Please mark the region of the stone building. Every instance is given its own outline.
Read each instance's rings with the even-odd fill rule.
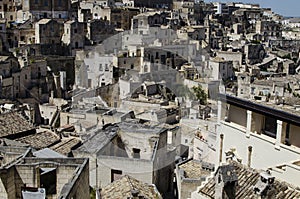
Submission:
[[[228,164],[219,166],[214,176],[208,178],[208,181],[204,185],[199,187],[198,191],[192,192],[192,199],[223,198],[288,198],[290,195],[292,198],[296,198],[300,197],[300,192],[296,189],[285,182],[280,181],[270,174],[270,171],[261,171],[250,168],[241,164],[237,162],[232,161]]]
[[[261,63],[265,57],[266,53],[263,45],[262,44],[258,44],[250,43],[246,45],[245,44],[244,51],[245,57],[245,61],[246,63],[251,65],[254,64]]]
[[[134,3],[135,7],[139,7],[156,8],[161,8],[170,9],[170,10],[172,9],[173,1],[171,0],[155,0],[151,1],[145,0],[134,0]]]
[[[198,160],[189,159],[189,160],[180,163],[176,165],[176,178],[178,198],[181,199],[189,198],[191,197],[191,193],[194,191],[203,183],[213,170],[213,166],[207,163],[198,161]]]
[[[257,21],[256,24],[256,33],[258,33],[262,35],[263,36],[262,40],[265,41],[267,41],[273,39],[281,39],[282,37],[282,28],[281,24],[277,23],[274,21]]]
[[[32,97],[36,99],[44,102],[48,100],[48,89],[51,88],[46,80],[47,74],[47,65],[46,61],[42,60],[35,60],[32,56],[28,61],[24,61],[22,69],[20,67],[18,62],[15,57],[11,57],[5,56],[7,57],[3,57],[2,68],[2,80],[0,86],[0,96],[3,98],[15,99],[16,98],[30,98]]]
[[[12,24],[10,29],[7,29],[7,41],[11,48],[12,47],[20,47],[21,45],[32,44],[35,42],[35,27],[33,22],[29,20],[19,23],[16,22]]]
[[[0,75],[1,79],[0,84],[0,98],[14,99],[16,96],[16,85],[19,84],[19,80],[17,77],[15,80],[15,75],[20,73],[20,67],[18,61],[15,57],[11,56],[0,56],[0,64],[1,68]]]
[[[124,175],[124,176],[101,189],[100,196],[102,199],[111,198],[124,198],[135,197],[153,199],[162,199],[162,197],[158,191],[155,185],[149,184],[144,183],[138,180],[127,175]]]
[[[96,187],[104,187],[117,180],[123,175],[129,175],[144,183],[155,184],[160,192],[163,194],[172,191],[173,175],[175,156],[175,151],[169,150],[167,146],[167,131],[174,131],[174,130],[161,127],[155,125],[143,124],[140,123],[136,120],[129,120],[113,125],[107,125],[100,131],[83,143],[83,145],[73,152],[76,157],[90,157],[90,166],[91,186]]]
[[[9,22],[12,22],[16,20],[16,7],[14,1],[8,0],[2,0],[0,3],[0,19],[6,19],[6,23],[8,26]]]
[[[110,22],[106,20],[100,19],[94,19],[96,20],[91,20],[87,22],[87,32],[86,36],[88,40],[89,40],[91,44],[96,44],[101,43],[108,38],[116,34],[115,28],[114,25],[110,24]]]
[[[0,53],[1,51],[0,55],[4,53],[3,52],[7,51],[9,47],[7,41],[7,35],[6,20],[4,19],[0,19]]]
[[[81,1],[80,3],[79,1],[78,15],[78,21],[83,22],[87,22],[90,20],[100,20],[98,19],[107,20],[111,21],[111,9],[108,4],[113,2],[101,1]]]
[[[85,88],[95,88],[103,86],[114,83],[113,74],[114,66],[117,66],[117,57],[113,55],[102,55],[96,52],[92,52],[94,53],[90,53],[85,57],[78,73],[76,76],[78,77],[78,81],[77,85],[78,85]]]
[[[74,64],[75,58],[72,56],[59,56],[53,55],[55,56],[47,56],[45,57],[47,64],[51,69],[52,72],[57,74],[59,73],[60,74],[65,72],[65,84],[63,84],[60,86],[65,90],[70,90],[75,83],[75,62]],[[63,87],[63,85],[64,85],[67,87]]]
[[[115,8],[111,10],[111,14],[110,19],[111,24],[115,26],[115,28],[117,28],[125,30],[130,30],[132,26],[131,22],[134,16],[138,15],[140,12],[141,11],[137,8],[132,8],[126,7],[124,8]]]
[[[139,86],[136,90],[135,89],[129,98],[123,99],[120,108],[127,110],[131,110],[135,112],[136,117],[141,119],[148,120],[155,122],[162,122],[170,124],[177,123],[180,116],[178,104],[175,101],[175,95],[170,89],[165,87],[162,85],[151,82],[145,82]]]
[[[230,95],[225,95],[221,94],[222,100],[218,102],[219,111],[218,112],[218,123],[221,125],[217,128],[217,132],[222,132],[223,136],[217,135],[217,146],[216,150],[218,158],[215,163],[226,161],[226,152],[234,151],[239,160],[257,169],[269,169],[276,178],[283,180],[296,186],[299,186],[300,182],[296,177],[299,173],[299,158],[298,154],[299,150],[300,142],[298,131],[300,125],[298,121],[299,117],[297,109],[287,105],[271,106],[264,102],[258,103],[252,100],[241,99]],[[221,142],[223,142],[222,148],[219,147]],[[233,147],[232,143],[235,143]]]
[[[73,50],[74,49],[81,49],[84,47],[85,41],[85,27],[84,23],[81,23],[77,21],[71,20],[73,21],[65,21],[63,29],[64,29],[62,37],[62,43],[68,46]]]
[[[0,179],[1,181],[1,189],[0,194],[1,198],[14,198],[21,199],[32,198],[38,195],[42,198],[50,198],[48,199],[60,198],[64,199],[71,198],[88,198],[90,193],[89,186],[89,172],[88,170],[89,166],[88,159],[63,158],[65,157],[54,158],[34,157],[30,148],[24,152],[25,151],[19,148],[19,156],[15,148],[5,147],[7,148],[4,155],[14,152],[17,154],[15,161],[8,162],[0,168],[2,174]]]
[[[22,14],[28,17],[24,20],[30,19],[37,20],[44,18],[60,18],[67,19],[69,16],[69,12],[71,5],[71,1],[55,0],[46,0],[42,1],[34,0],[23,0],[22,3]]]
[[[243,64],[243,53],[239,52],[225,51],[217,51],[216,53],[218,57],[220,57],[224,59],[225,60],[234,62],[233,63],[233,67],[238,71],[240,71],[241,68]]]
[[[231,61],[227,61],[221,58],[217,57],[213,58],[215,59],[209,60],[208,67],[208,69],[212,71],[211,72],[209,75],[213,80],[222,80],[220,79],[226,80],[226,79],[234,77],[233,62]]]
[[[40,44],[60,44],[61,42],[61,37],[63,33],[63,24],[53,19],[40,19],[35,25],[35,43]]]
[[[159,11],[155,12],[147,12],[141,13],[133,17],[132,21],[132,25],[131,29],[133,29],[136,35],[137,34],[147,34],[149,30],[150,27],[158,26],[163,25],[167,25],[167,21],[168,13],[164,12],[160,12]]]

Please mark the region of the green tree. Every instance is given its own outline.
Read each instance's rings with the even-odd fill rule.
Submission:
[[[207,101],[207,93],[203,90],[201,85],[199,84],[198,86],[194,86],[192,89],[194,93],[196,98],[199,102],[202,105],[206,105]]]

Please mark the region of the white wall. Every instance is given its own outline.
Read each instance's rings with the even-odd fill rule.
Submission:
[[[242,159],[242,164],[247,164],[248,154],[248,146],[253,146],[252,155],[252,160],[251,167],[258,169],[264,169],[285,163],[293,161],[299,160],[300,150],[299,148],[289,146],[281,144],[279,149],[275,148],[275,142],[276,140],[265,135],[260,135],[252,133],[247,139],[245,131],[226,122],[222,122],[220,127],[218,128],[218,132],[222,132],[224,135],[224,142],[223,153],[230,150],[231,148],[235,148],[238,154]],[[219,146],[217,143],[217,151],[219,150]],[[225,155],[223,155],[223,159],[225,162]]]
[[[271,170],[271,174],[277,178],[281,179],[290,183],[294,185],[299,187],[300,185],[300,178],[295,176],[299,176],[300,172],[300,166],[295,165],[290,163],[285,166],[285,170]]]
[[[122,170],[122,175],[126,174],[131,176],[145,183],[152,184],[153,184],[153,162],[144,160],[136,159],[121,158],[115,157],[109,157],[102,156],[98,157],[98,163],[99,167],[98,174],[101,185],[101,187],[103,187],[111,183],[111,169],[120,170]]]
[[[114,56],[106,56],[100,55],[97,53],[90,53],[88,57],[84,59],[84,62],[87,67],[87,70],[88,78],[91,82],[90,88],[95,88],[100,87],[102,83],[106,85],[114,83],[113,82],[113,66],[117,66],[117,58]]]

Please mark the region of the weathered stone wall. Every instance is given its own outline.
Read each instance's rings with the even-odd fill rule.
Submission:
[[[82,198],[82,199],[91,197],[90,196],[89,187],[89,164],[87,159],[83,164],[83,168],[80,169],[80,173],[78,172],[75,173],[74,168],[70,167],[66,167],[61,174],[65,173],[68,175],[73,174],[77,175],[71,180],[69,179],[70,184],[72,185],[71,189],[68,194],[66,194],[63,192],[60,194],[66,196],[66,198]],[[63,189],[64,190],[65,186]]]
[[[126,174],[135,178],[145,183],[153,184],[153,162],[148,160],[134,159],[122,158],[118,157],[102,156],[98,156],[98,178],[100,182],[100,186],[103,187],[111,183],[111,171],[112,169],[117,170],[121,170],[122,172],[122,176]]]

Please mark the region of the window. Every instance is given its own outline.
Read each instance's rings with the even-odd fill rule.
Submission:
[[[103,71],[103,69],[102,64],[99,64],[99,71]]]
[[[122,175],[122,171],[120,170],[116,170],[112,169],[111,172],[111,182],[115,182],[113,181],[120,179]]]
[[[48,0],[44,0],[44,6],[48,6]]]
[[[271,137],[276,138],[277,126],[277,122],[276,118],[270,117],[266,117],[265,120],[264,130],[264,134],[265,134]]]
[[[136,148],[133,148],[133,158],[135,158],[139,159],[140,157],[140,149]]]
[[[105,64],[105,71],[109,71],[108,66],[108,64]]]
[[[255,91],[255,87],[251,87],[251,94],[254,95]]]
[[[34,3],[37,4],[38,4],[38,0],[35,0]]]
[[[290,125],[289,122],[286,126],[286,132],[285,139],[285,143],[288,145],[290,145],[290,140],[289,142],[290,136]]]

